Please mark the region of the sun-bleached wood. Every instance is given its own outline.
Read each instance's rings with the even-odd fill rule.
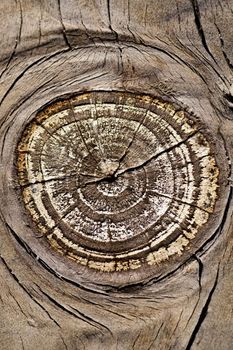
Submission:
[[[0,339],[1,349],[110,349],[134,350],[139,349],[231,349],[233,340],[232,293],[232,245],[233,220],[232,215],[232,184],[231,165],[233,153],[233,91],[232,86],[233,48],[232,41],[233,1],[168,0],[158,1],[79,1],[75,0],[57,1],[10,0],[1,2],[0,106],[0,257]],[[25,129],[45,107],[58,100],[62,96],[70,97],[90,91],[121,92],[141,95],[158,96],[175,104],[185,106],[186,112],[207,126],[221,178],[221,192],[213,213],[215,223],[206,233],[208,238],[200,244],[194,244],[191,256],[165,278],[137,283],[123,287],[113,287],[100,280],[95,284],[84,271],[79,277],[70,269],[67,277],[67,259],[60,258],[58,267],[56,252],[52,253],[50,244],[41,245],[41,233],[33,236],[27,213],[22,213],[21,192],[17,178],[17,145]],[[115,164],[103,163],[101,169],[106,176],[115,171]]]

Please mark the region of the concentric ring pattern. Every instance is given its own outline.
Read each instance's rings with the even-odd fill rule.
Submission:
[[[25,207],[35,230],[39,231],[50,244],[52,248],[78,264],[110,274],[135,270],[154,268],[174,256],[180,256],[192,246],[192,240],[202,233],[214,209],[217,196],[219,171],[207,136],[201,123],[180,108],[157,98],[117,92],[93,92],[75,96],[55,103],[38,113],[36,117],[25,129],[18,146],[17,152],[18,176]]]

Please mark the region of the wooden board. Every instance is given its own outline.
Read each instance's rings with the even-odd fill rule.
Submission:
[[[233,157],[233,29],[233,1],[167,0],[128,1],[124,0],[56,0],[3,0],[0,5],[0,39],[1,44],[0,63],[0,297],[0,346],[1,350],[62,349],[150,350],[187,349],[230,350],[233,343],[233,257],[232,178],[231,169]],[[168,144],[168,149],[186,144],[181,129],[163,109],[156,113],[161,117],[150,133],[139,126],[148,123],[141,114],[136,121],[137,107],[153,113],[152,102],[156,99],[174,113],[181,111],[185,114],[190,128],[190,120],[199,128],[210,145],[211,155],[219,172],[217,194],[208,222],[197,232],[197,239],[192,239],[171,257],[145,265],[146,257],[138,253],[124,265],[119,257],[117,272],[95,270],[91,264],[77,268],[77,263],[67,256],[67,242],[58,253],[44,237],[25,206],[21,188],[32,174],[32,181],[38,181],[37,166],[20,163],[24,153],[22,147],[37,141],[41,144],[55,131],[47,130],[47,136],[34,136],[43,120],[43,112],[51,118],[61,97],[70,119],[77,117],[79,103],[75,99],[90,92],[88,105],[96,107],[102,119],[92,117],[91,126],[99,123],[99,137],[107,140],[106,144],[110,146],[116,129],[120,137],[125,129],[129,134],[122,142],[124,150],[119,156],[127,161],[122,170],[118,163],[101,161],[99,174],[89,166],[95,185],[106,195],[112,182],[136,171],[139,184],[141,169],[150,165],[150,160],[156,162],[159,153],[149,153],[149,143],[172,126],[177,133],[178,142]],[[109,245],[100,234],[98,244],[91,237],[88,242],[79,234],[85,247],[104,251],[109,260],[114,249],[114,258],[125,247],[142,244],[141,237],[126,243],[124,233],[116,244],[110,231]],[[127,121],[125,128],[116,122],[111,140],[104,128],[110,128],[105,112],[114,120],[124,116],[122,111],[117,114],[114,106],[127,106],[124,117]],[[202,177],[198,157],[190,156],[189,164],[197,166],[195,181]],[[164,188],[168,191],[171,181],[169,173],[164,172]],[[125,149],[131,146],[137,156],[124,157]],[[172,168],[178,169],[183,160],[176,155]],[[133,210],[131,218],[135,228],[140,214]],[[34,153],[31,164],[37,164],[37,150],[28,146]],[[62,169],[53,157],[55,173],[60,173]],[[89,143],[90,150],[94,152],[102,147]],[[76,137],[76,149],[83,142],[89,142],[86,135],[81,143]],[[206,196],[210,186],[212,181],[203,186]],[[192,205],[197,206],[197,195],[193,193]],[[127,267],[138,267],[137,258],[143,263],[141,269]],[[64,161],[58,147],[57,159]],[[92,181],[85,173],[84,183]],[[66,133],[61,142],[68,143]],[[173,170],[173,174],[182,174],[181,170]],[[167,251],[171,251],[171,243],[167,242]],[[187,229],[181,224],[181,235]],[[28,142],[26,129],[32,136]],[[188,199],[178,197],[179,203]],[[20,175],[19,164],[25,173]],[[197,142],[198,150],[204,145]],[[112,106],[106,110],[105,103]],[[92,116],[94,107],[88,111]],[[118,266],[127,266],[126,271]],[[132,95],[131,103],[126,101]],[[138,228],[131,236],[138,234]],[[108,206],[113,206],[109,198]],[[147,170],[153,178],[154,173]],[[170,192],[164,192],[168,198]]]

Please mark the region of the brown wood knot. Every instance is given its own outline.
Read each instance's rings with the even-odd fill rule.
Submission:
[[[215,206],[217,197],[219,172],[209,139],[200,121],[184,112],[181,108],[158,98],[115,92],[93,92],[76,96],[53,104],[37,114],[36,118],[26,127],[17,148],[18,160],[18,177],[25,206],[36,230],[40,232],[53,248],[85,273],[99,273],[113,284],[141,281],[146,277],[158,274],[161,268],[166,270],[169,262],[185,259],[191,254],[194,243],[201,241]]]

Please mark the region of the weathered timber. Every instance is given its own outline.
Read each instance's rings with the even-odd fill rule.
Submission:
[[[211,349],[230,350],[233,343],[233,260],[232,177],[231,170],[233,154],[233,49],[232,41],[233,1],[163,0],[127,1],[29,0],[1,1],[0,105],[0,348],[4,350],[33,349],[120,349],[124,350]]]

